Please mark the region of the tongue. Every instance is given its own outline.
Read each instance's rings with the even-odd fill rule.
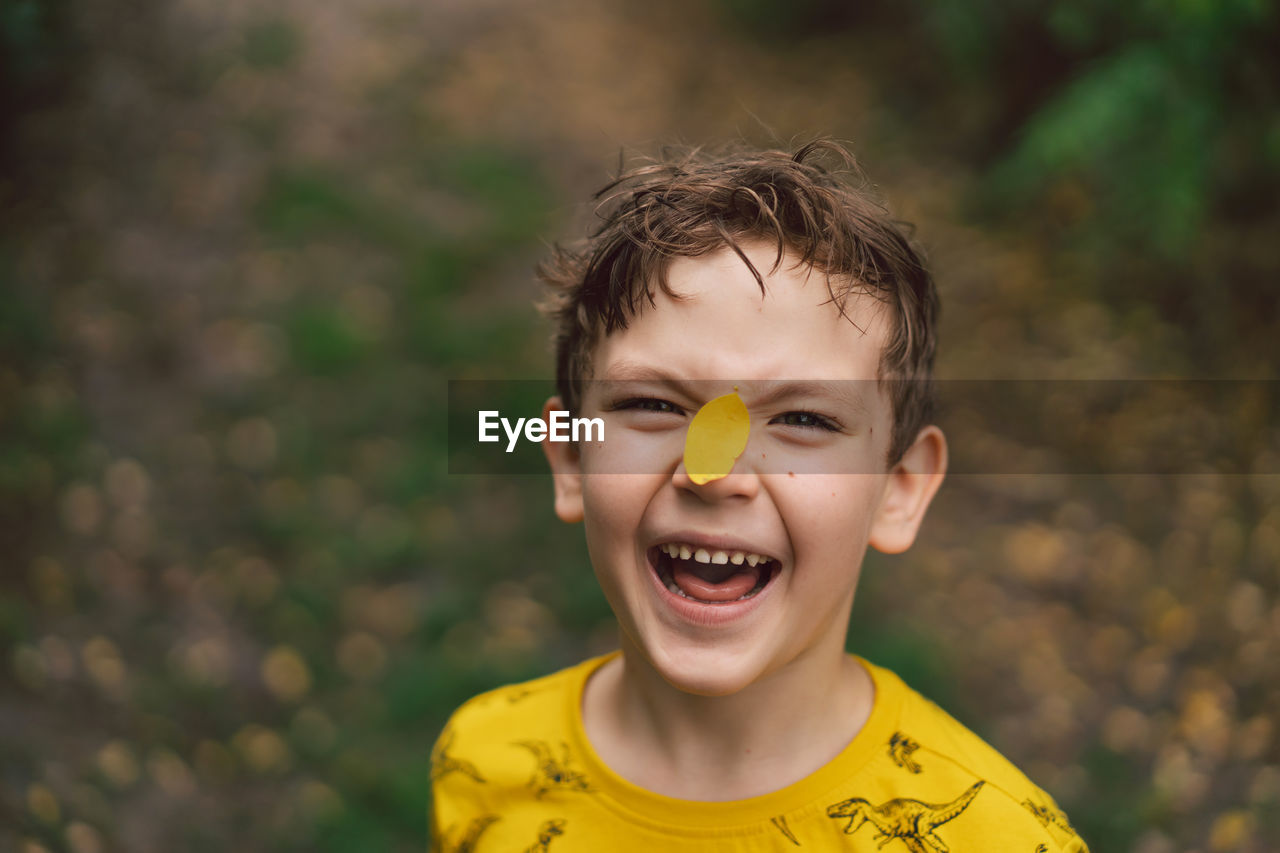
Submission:
[[[742,597],[756,585],[758,575],[755,568],[700,564],[682,560],[675,560],[672,567],[672,577],[678,587],[688,596],[705,601],[730,601]]]

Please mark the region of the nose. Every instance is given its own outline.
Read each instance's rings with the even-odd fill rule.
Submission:
[[[750,499],[755,497],[760,489],[760,478],[751,459],[750,446],[736,461],[730,472],[726,476],[698,485],[689,476],[683,460],[679,462],[672,476],[672,485],[678,490],[689,493],[708,503],[712,503],[735,498]]]

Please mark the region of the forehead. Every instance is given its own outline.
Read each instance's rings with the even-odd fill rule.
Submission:
[[[645,303],[626,327],[599,341],[593,359],[593,379],[611,379],[613,374],[648,367],[685,379],[726,380],[877,380],[880,360],[888,339],[890,311],[885,303],[854,288],[844,303],[844,312],[833,302],[826,274],[785,253],[776,270],[776,247],[759,242],[742,245],[743,252],[764,279],[764,292],[741,257],[728,247],[700,257],[674,258],[667,271],[667,282],[677,299],[657,289],[653,306]]]

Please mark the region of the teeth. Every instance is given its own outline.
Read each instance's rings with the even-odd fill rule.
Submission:
[[[664,543],[658,546],[661,552],[673,558],[684,560],[692,559],[700,563],[709,564],[726,564],[741,565],[745,563],[752,567],[770,562],[770,558],[759,554],[740,551],[711,550],[704,548],[692,547],[686,544],[672,543]]]
[[[772,560],[762,555],[737,551],[732,552],[722,551],[713,552],[703,548],[692,549],[687,545],[680,545],[673,543],[665,543],[658,546],[660,551],[670,556],[688,560],[692,550],[694,559],[701,563],[725,564],[731,561],[735,566],[746,562],[753,566],[768,564]],[[686,593],[676,583],[673,575],[664,572],[659,574],[661,582],[672,593],[686,599],[700,601]],[[769,577],[762,575],[753,588],[733,601],[741,601],[751,598],[760,592],[768,582]],[[715,604],[715,602],[702,602],[706,604]]]

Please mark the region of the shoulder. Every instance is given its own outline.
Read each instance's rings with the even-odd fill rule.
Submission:
[[[905,684],[897,675],[884,668],[869,665],[878,688],[898,702],[897,725],[884,746],[896,777],[904,785],[923,783],[926,776],[933,776],[928,788],[942,783],[942,791],[960,791],[981,802],[982,825],[1000,825],[1002,833],[1016,830],[1043,839],[1041,850],[1080,853],[1088,850],[1057,803],[1002,754],[930,700]]]
[[[585,679],[606,659],[597,657],[559,672],[533,680],[497,688],[470,699],[455,711],[442,731],[431,753],[431,837],[434,850],[471,850],[482,834],[488,844],[527,835],[530,839],[560,835],[563,820],[546,820],[544,794],[554,789],[589,790],[586,780],[571,767],[568,746],[575,723],[574,711]]]
[[[459,707],[448,720],[437,743],[437,753],[443,747],[452,751],[459,749],[474,751],[486,743],[518,741],[522,738],[564,738],[571,723],[569,711],[577,698],[574,694],[580,689],[588,674],[601,663],[602,658],[594,658],[554,673],[527,681],[502,686],[475,696]]]
[[[453,731],[457,733],[484,730],[496,725],[505,727],[515,720],[524,725],[546,723],[545,715],[559,715],[570,700],[568,692],[581,685],[587,672],[599,663],[599,659],[591,659],[554,673],[527,681],[502,686],[477,695],[466,702],[455,711],[446,725],[445,732]]]
[[[541,758],[549,750],[559,750],[570,736],[573,704],[586,677],[603,659],[595,658],[555,673],[525,682],[503,686],[473,697],[456,710],[445,725],[432,751],[432,782],[436,789],[471,783],[503,786],[523,781],[529,775],[527,765],[531,758]]]

